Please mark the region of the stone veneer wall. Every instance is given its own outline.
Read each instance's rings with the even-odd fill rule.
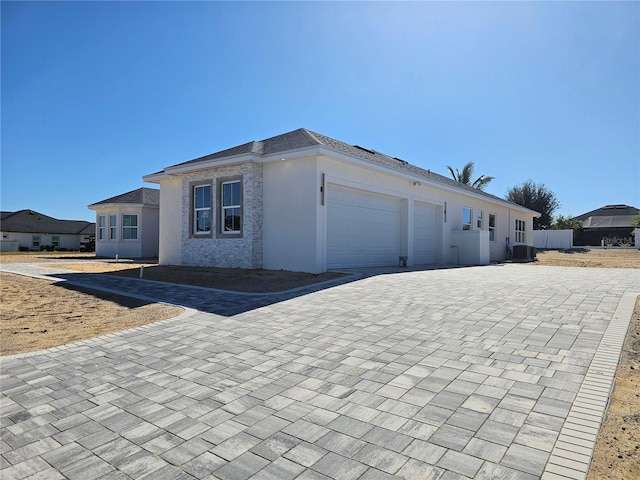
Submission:
[[[182,179],[182,257],[184,265],[195,266],[207,266],[229,268],[246,268],[253,269],[262,268],[263,262],[263,175],[262,164],[254,163],[245,163],[238,165],[228,166],[204,170],[184,175]],[[213,237],[195,238],[191,235],[191,188],[193,182],[206,181],[211,183],[213,195],[212,214],[215,219],[219,208],[220,196],[216,179],[239,176],[243,176],[243,205],[242,238],[217,238],[216,232],[219,228],[215,220],[213,221]]]

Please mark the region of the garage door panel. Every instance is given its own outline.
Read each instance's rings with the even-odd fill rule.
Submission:
[[[356,266],[375,266],[392,265],[396,263],[401,250],[402,204],[401,199],[333,186],[328,189],[327,210],[327,268],[334,268]]]
[[[436,247],[437,243],[436,232],[436,218],[437,206],[417,202],[414,206],[414,239],[413,243],[414,253],[414,265],[432,264],[436,263]]]

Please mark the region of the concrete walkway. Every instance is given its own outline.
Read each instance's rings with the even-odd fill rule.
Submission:
[[[559,268],[515,264],[377,275],[325,289],[314,288],[275,295],[245,295],[106,276],[55,271],[34,266],[6,264],[1,269],[71,281],[197,308],[176,318],[82,342],[30,354],[2,358],[0,476],[4,479],[278,479],[546,479],[585,478],[640,282],[639,270]]]

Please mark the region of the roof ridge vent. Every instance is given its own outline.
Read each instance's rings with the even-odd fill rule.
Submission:
[[[402,159],[397,157],[394,157],[392,158],[400,162],[404,165],[407,165],[408,163],[408,162]]]
[[[366,148],[358,145],[354,145],[354,147],[366,152],[367,152],[374,155],[376,154],[376,152],[372,150]]]

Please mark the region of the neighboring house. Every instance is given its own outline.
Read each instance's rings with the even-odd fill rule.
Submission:
[[[96,256],[132,258],[158,257],[159,214],[159,190],[150,188],[140,188],[87,206],[96,212]]]
[[[251,142],[173,166],[143,177],[145,181],[160,184],[160,241],[159,260],[161,264],[277,269],[318,273],[326,270],[347,267],[378,266],[435,264],[484,264],[505,259],[508,245],[532,245],[532,225],[536,212],[373,150],[345,143],[305,129],[300,129],[264,140]]]
[[[15,212],[1,212],[0,224],[1,236],[1,251],[14,251],[69,250],[92,249],[95,232],[95,224],[87,221],[61,220],[48,216],[32,210],[22,210]]]
[[[604,246],[634,243],[634,237],[631,233],[634,229],[632,223],[633,219],[640,210],[634,207],[626,205],[608,205],[589,212],[574,218],[582,220],[582,231],[575,243],[576,245],[595,246]]]

